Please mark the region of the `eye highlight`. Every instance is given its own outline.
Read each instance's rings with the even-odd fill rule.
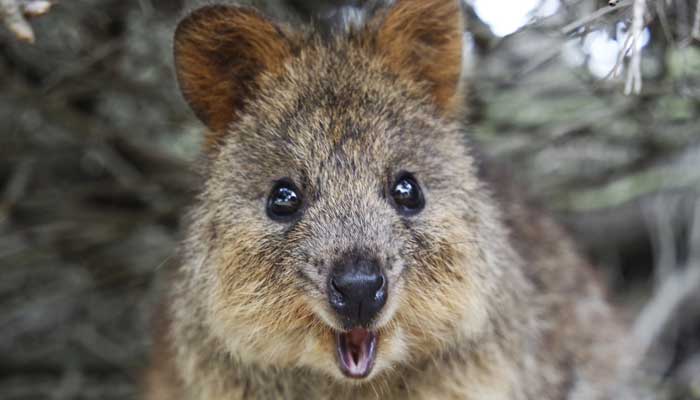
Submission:
[[[416,179],[409,173],[404,172],[400,174],[390,189],[390,193],[393,204],[399,213],[406,215],[414,215],[420,212],[425,207],[425,200],[421,189]]]
[[[284,179],[277,182],[273,187],[268,197],[267,202],[266,209],[268,217],[276,221],[287,221],[294,218],[299,212],[303,203],[301,193],[294,183],[287,179]]]

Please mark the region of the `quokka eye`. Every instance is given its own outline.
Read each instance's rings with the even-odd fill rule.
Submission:
[[[302,204],[302,199],[301,194],[297,187],[290,181],[285,179],[280,181],[275,184],[268,197],[266,209],[269,218],[279,221],[285,221],[293,218],[300,211]]]
[[[418,213],[423,209],[425,202],[420,186],[414,177],[408,173],[402,173],[395,182],[392,187],[390,193],[394,204],[398,211],[405,215],[413,215]]]

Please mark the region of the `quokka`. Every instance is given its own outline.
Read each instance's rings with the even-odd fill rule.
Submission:
[[[176,30],[174,49],[177,77],[185,98],[208,130],[201,168],[203,188],[192,209],[180,267],[169,278],[169,295],[162,310],[147,387],[148,399],[602,399],[617,373],[624,335],[591,270],[562,230],[547,217],[523,205],[514,190],[505,190],[479,173],[461,124],[463,24],[461,6],[457,0],[398,0],[361,18],[358,12],[332,29],[296,29],[270,20],[251,8],[213,4],[196,10],[183,19]]]

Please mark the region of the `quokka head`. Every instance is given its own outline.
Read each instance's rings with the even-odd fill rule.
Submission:
[[[179,24],[175,38],[176,72],[186,100],[210,131],[207,142],[204,190],[194,212],[189,244],[190,264],[185,270],[179,296],[202,311],[199,323],[222,351],[246,362],[319,371],[341,381],[363,383],[403,365],[434,357],[457,341],[477,337],[487,324],[489,299],[498,273],[492,269],[490,246],[498,249],[495,216],[478,181],[456,118],[459,102],[463,30],[460,3],[456,0],[398,0],[360,24],[351,24],[334,33],[297,32],[269,20],[250,8],[210,6],[194,11]]]

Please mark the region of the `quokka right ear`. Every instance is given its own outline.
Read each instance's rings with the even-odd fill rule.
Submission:
[[[461,0],[396,0],[385,15],[380,14],[380,26],[377,33],[377,45],[390,66],[396,71],[428,84],[430,93],[439,109],[448,114],[454,111],[460,100],[460,83],[461,75],[464,25],[462,15]]]
[[[177,78],[185,98],[195,113],[216,136],[222,134],[230,123],[236,119],[239,112],[254,93],[257,78],[264,73],[275,73],[281,70],[285,61],[291,54],[291,44],[277,26],[251,9],[230,6],[214,5],[197,9],[179,23],[175,33],[174,48],[174,55]]]

